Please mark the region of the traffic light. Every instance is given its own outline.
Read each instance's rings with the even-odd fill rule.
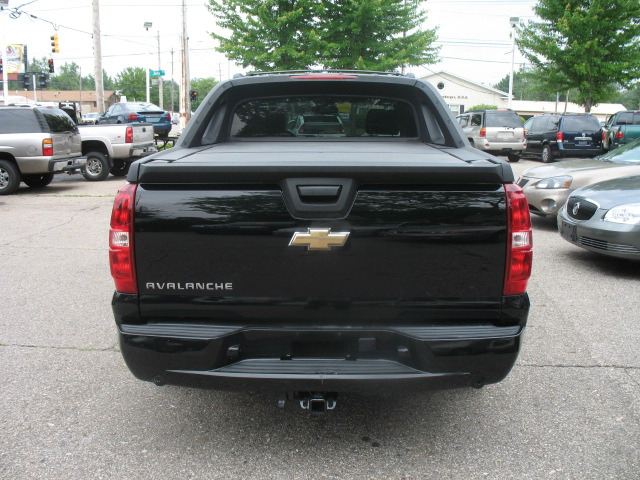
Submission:
[[[54,35],[50,37],[51,41],[52,51],[54,53],[59,53],[60,49],[59,51],[58,35],[56,34],[54,34]]]
[[[46,88],[50,85],[49,78],[49,74],[45,73],[38,73],[38,86],[42,89]]]
[[[49,59],[48,62],[48,66],[50,74],[55,72],[54,63],[53,59]]]
[[[195,90],[191,90],[190,93],[190,100],[193,102],[197,101],[198,97],[198,92]]]
[[[21,87],[22,88],[26,89],[30,89],[32,86],[32,78],[30,73],[22,73],[18,74],[18,80]]]
[[[3,72],[3,62],[1,58],[0,59],[0,74],[4,73]]]

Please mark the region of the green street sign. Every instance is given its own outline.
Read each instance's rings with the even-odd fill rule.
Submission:
[[[164,70],[149,70],[149,73],[150,77],[158,77],[166,75]]]

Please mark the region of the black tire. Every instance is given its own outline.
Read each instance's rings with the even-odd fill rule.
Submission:
[[[549,163],[553,161],[553,154],[550,146],[548,144],[543,146],[541,155],[543,164],[544,163]]]
[[[130,165],[130,163],[123,160],[114,160],[114,164],[111,168],[110,173],[114,176],[118,177],[125,176],[128,172]]]
[[[0,195],[7,195],[15,193],[18,190],[21,179],[20,173],[16,165],[6,160],[0,160]]]
[[[54,174],[50,173],[46,174],[31,174],[22,176],[22,181],[28,186],[32,188],[42,188],[50,184],[53,180]]]
[[[514,163],[519,161],[520,159],[520,155],[514,154],[509,154],[507,157],[509,162]]]
[[[103,154],[99,152],[89,152],[87,155],[87,162],[85,167],[82,171],[83,176],[89,181],[101,181],[106,179],[110,172],[110,163],[107,157]]]

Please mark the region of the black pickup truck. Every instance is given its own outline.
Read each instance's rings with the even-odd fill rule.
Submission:
[[[280,404],[292,397],[314,412],[334,408],[336,392],[397,392],[464,386],[478,387],[504,379],[516,361],[529,308],[526,286],[531,271],[532,243],[528,204],[507,163],[470,147],[444,101],[430,84],[409,76],[350,72],[284,72],[240,77],[216,85],[203,102],[175,147],[134,163],[115,200],[111,222],[110,261],[116,289],[112,302],[124,360],[136,377],[152,382],[223,389],[281,392]]]

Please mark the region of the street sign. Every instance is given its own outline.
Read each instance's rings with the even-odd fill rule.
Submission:
[[[158,77],[166,75],[164,70],[149,70],[149,73],[150,77]]]

